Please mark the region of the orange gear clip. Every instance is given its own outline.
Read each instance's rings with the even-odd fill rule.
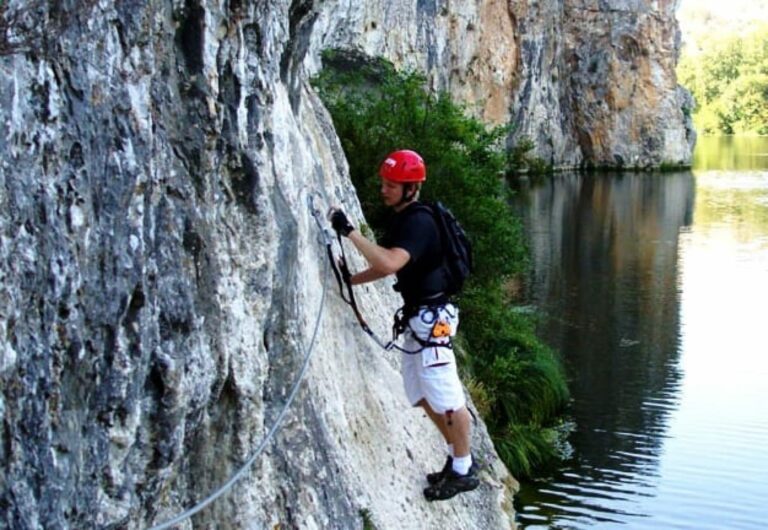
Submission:
[[[436,338],[447,337],[451,336],[451,328],[450,324],[444,321],[440,320],[435,323],[432,329],[432,336]]]

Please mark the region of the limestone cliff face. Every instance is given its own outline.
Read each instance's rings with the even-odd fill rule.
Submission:
[[[534,141],[537,155],[556,167],[601,166],[658,166],[662,164],[690,164],[695,136],[688,111],[692,106],[689,94],[677,85],[675,71],[680,45],[679,31],[675,13],[679,0],[518,0],[477,2],[426,0],[417,2],[398,0],[390,2],[329,2],[319,23],[327,27],[316,35],[326,45],[355,48],[371,55],[387,57],[397,65],[426,71],[434,88],[449,91],[482,118],[495,124],[511,122],[514,128],[512,142],[526,135]]]
[[[308,85],[306,64],[317,63],[319,19],[327,15],[310,1],[216,2],[212,0],[56,3],[34,1],[2,3],[8,11],[21,13],[9,35],[17,53],[0,57],[0,515],[1,528],[143,528],[165,521],[224,483],[254,450],[281,411],[310,343],[317,315],[322,312],[315,352],[296,400],[275,440],[236,487],[181,527],[230,528],[360,528],[368,518],[377,528],[502,528],[512,526],[511,489],[515,484],[497,458],[481,422],[476,428],[475,453],[485,462],[481,489],[449,503],[427,504],[421,496],[425,473],[443,464],[441,441],[423,415],[409,408],[402,393],[397,356],[380,352],[358,328],[349,310],[332,291],[323,296],[325,254],[306,202],[313,191],[320,195],[319,206],[343,205],[359,223],[362,216],[330,118]],[[397,301],[388,282],[358,290],[363,311],[379,333],[387,333]],[[408,48],[408,34],[395,41]],[[353,266],[363,265],[352,251]]]

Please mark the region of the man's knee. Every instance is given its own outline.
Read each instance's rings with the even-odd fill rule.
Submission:
[[[423,398],[415,404],[418,406],[424,409],[425,411],[430,412],[437,415],[442,415],[442,413],[437,412],[430,404],[428,400],[425,398]]]
[[[456,409],[446,411],[443,415],[446,423],[450,426],[457,422],[461,424],[468,422],[470,417],[469,412],[466,406],[463,406]]]
[[[414,406],[423,408],[425,411],[433,413],[436,416],[441,416],[446,420],[450,420],[455,417],[462,418],[469,415],[466,405],[440,412],[436,411],[429,403],[426,398],[423,398],[416,402]]]

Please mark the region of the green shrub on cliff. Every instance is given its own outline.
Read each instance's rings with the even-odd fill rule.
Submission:
[[[531,321],[512,310],[509,296],[505,295],[505,282],[524,271],[527,264],[521,225],[507,206],[508,190],[502,177],[509,171],[510,160],[503,146],[508,130],[504,127],[490,128],[470,117],[445,94],[433,95],[425,89],[425,77],[416,73],[399,73],[388,63],[341,52],[327,52],[324,57],[324,70],[313,82],[330,112],[350,165],[350,173],[367,217],[374,231],[380,233],[384,226],[385,212],[379,197],[378,165],[389,152],[399,148],[411,148],[422,154],[428,165],[428,179],[423,188],[423,198],[442,201],[456,214],[472,239],[475,251],[476,268],[460,300],[462,312],[461,341],[468,353],[462,367],[481,407],[488,428],[508,467],[518,476],[529,475],[535,467],[554,459],[556,454],[552,430],[569,395],[562,370],[552,353],[537,340]]]

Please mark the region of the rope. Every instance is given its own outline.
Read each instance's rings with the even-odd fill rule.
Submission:
[[[223,495],[246,473],[248,469],[260,455],[278,430],[286,414],[296,395],[308,367],[317,336],[324,307],[329,267],[327,263],[324,268],[321,301],[312,336],[301,368],[294,385],[288,397],[282,410],[270,430],[253,453],[230,479],[207,497],[189,509],[161,524],[154,526],[149,530],[163,530],[179,523],[191,516],[199,512],[219,497]]]

